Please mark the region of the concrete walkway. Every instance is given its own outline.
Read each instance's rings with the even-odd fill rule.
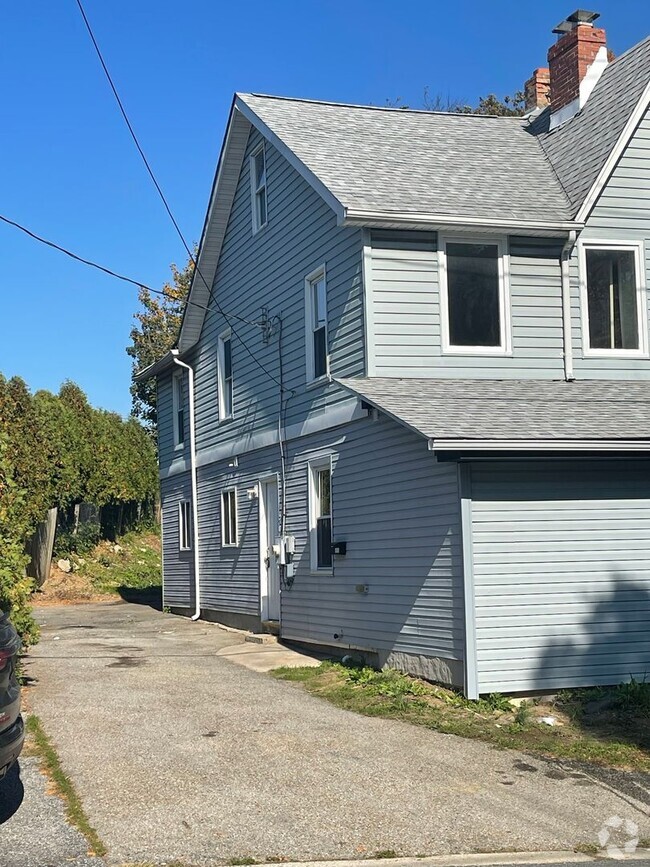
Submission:
[[[30,658],[27,673],[39,681],[30,691],[30,702],[58,749],[64,767],[76,785],[92,823],[108,847],[112,862],[166,862],[176,859],[199,865],[234,858],[305,860],[368,857],[384,849],[406,856],[505,850],[567,850],[579,843],[594,843],[606,819],[616,815],[637,823],[641,837],[650,838],[650,821],[641,780],[628,793],[609,776],[607,783],[552,763],[408,725],[350,714],[306,694],[300,688],[232,663],[235,657],[255,652],[242,650],[243,636],[203,622],[194,623],[144,607],[119,603],[41,609],[43,639]]]

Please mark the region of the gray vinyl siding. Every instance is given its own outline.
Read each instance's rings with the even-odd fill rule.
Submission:
[[[186,462],[189,463],[189,418],[187,373],[183,370],[182,377],[183,401],[185,411],[184,416],[185,427],[183,445],[177,447],[174,440],[173,373],[169,372],[158,377],[157,384],[157,423],[159,467],[162,476],[166,475],[170,472],[182,472],[187,469]]]
[[[477,656],[480,692],[507,692],[619,683],[631,677],[643,679],[650,673],[650,639],[647,628],[650,612],[650,463],[627,460],[557,462],[541,460],[534,462],[472,464],[472,539],[476,613]]]
[[[341,429],[339,439],[313,438],[296,443],[291,451],[288,487],[289,531],[297,536],[296,575],[292,589],[282,594],[282,633],[287,637],[374,651],[389,650],[455,659],[463,659],[463,600],[459,505],[456,466],[436,463],[424,440],[387,419],[361,421]],[[312,573],[310,568],[307,495],[309,462],[331,455],[332,462],[333,540],[347,542],[347,555],[335,558],[332,574]],[[356,592],[358,584],[368,584],[368,594]]]
[[[393,233],[373,233],[369,283],[369,363],[371,375],[395,377],[561,378],[563,374],[563,346],[560,249],[558,242],[516,238],[509,239],[512,336],[513,356],[463,355],[443,354],[442,347],[437,242],[435,235],[423,235],[420,245],[415,240],[416,233]]]
[[[189,472],[161,480],[161,503],[163,550],[163,604],[170,607],[194,608],[194,574],[192,550],[179,551],[179,503],[183,500],[191,500],[191,482]]]
[[[646,286],[650,284],[650,114],[646,113],[630,142],[620,159],[588,219],[581,236],[581,240],[643,241],[645,245],[645,274]],[[615,379],[641,379],[650,378],[650,360],[646,358],[584,358],[583,353],[583,340],[581,322],[581,301],[579,287],[579,265],[577,251],[571,261],[572,289],[572,334],[575,373],[579,377],[592,377]],[[645,292],[645,319],[649,314],[647,296]]]
[[[231,441],[267,431],[274,436],[278,424],[280,367],[279,360],[279,329],[276,321],[273,336],[265,344],[261,329],[252,323],[259,321],[264,307],[271,316],[282,315],[282,351],[284,384],[293,393],[286,403],[285,425],[299,425],[337,405],[353,402],[348,393],[332,383],[306,389],[305,304],[304,278],[324,263],[327,274],[328,337],[331,373],[335,376],[358,376],[364,374],[364,353],[361,230],[337,227],[335,213],[267,141],[266,146],[267,173],[268,225],[253,236],[252,230],[249,156],[262,140],[258,131],[253,129],[248,143],[215,278],[213,296],[222,309],[249,321],[231,320],[235,333],[232,342],[234,389],[234,418],[219,425],[217,382],[217,338],[229,325],[212,301],[199,342],[189,357],[196,369],[197,447],[199,453]]]
[[[283,636],[342,647],[352,646],[370,651],[389,650],[461,660],[463,656],[463,590],[457,476],[454,464],[438,464],[427,448],[426,441],[391,421],[364,419],[291,442],[287,450],[287,532],[296,537],[296,576],[292,587],[281,593],[281,627]],[[277,446],[240,455],[238,468],[222,463],[199,468],[199,517],[202,609],[257,615],[260,611],[259,502],[246,494],[262,478],[281,471]],[[308,517],[309,501],[308,462],[332,456],[333,537],[348,542],[346,557],[336,557],[332,574],[310,572]],[[222,548],[220,502],[222,491],[236,485],[238,492],[239,545],[235,548]],[[359,583],[369,585],[368,595],[356,592]]]

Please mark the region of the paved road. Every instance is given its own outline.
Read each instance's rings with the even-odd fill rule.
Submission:
[[[0,783],[0,866],[5,867],[44,867],[66,865],[70,867],[104,867],[105,863],[102,859],[87,857],[88,846],[84,837],[66,823],[63,803],[59,797],[48,792],[48,782],[40,771],[39,763],[36,758],[23,758],[8,773]]]
[[[360,858],[388,848],[407,856],[493,850],[571,849],[577,843],[593,843],[604,821],[615,814],[639,824],[641,837],[650,837],[647,785],[642,780],[629,791],[626,778],[613,775],[606,782],[584,772],[511,752],[499,752],[486,745],[390,721],[370,719],[343,711],[308,695],[295,686],[238,666],[216,652],[242,638],[206,623],[194,623],[141,606],[111,603],[40,610],[44,638],[31,657],[28,673],[39,681],[31,691],[31,702],[57,747],[64,767],[75,782],[91,820],[116,861],[164,861],[176,858],[198,865],[233,858],[305,860],[319,858]]]

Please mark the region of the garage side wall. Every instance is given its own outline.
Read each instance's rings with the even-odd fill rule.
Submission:
[[[625,460],[540,462],[480,463],[472,465],[472,532],[479,692],[544,690],[618,683],[634,677],[643,680],[650,671],[650,462]]]

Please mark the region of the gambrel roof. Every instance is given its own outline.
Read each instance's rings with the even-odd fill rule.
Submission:
[[[396,215],[436,215],[547,223],[567,221],[572,217],[569,202],[536,137],[527,132],[528,120],[522,119],[370,107],[241,94],[240,99],[330,191],[349,215],[356,213]]]
[[[198,263],[177,346],[182,354],[199,340],[204,317],[251,128],[256,127],[332,208],[340,225],[434,229],[455,228],[513,233],[563,236],[581,228],[623,150],[641,120],[650,100],[650,36],[608,65],[582,110],[555,130],[549,131],[549,109],[532,119],[495,117],[360,106],[249,94],[235,95],[201,240]]]
[[[650,446],[650,382],[585,380],[578,382],[526,380],[480,380],[417,378],[371,378],[337,379],[340,384],[369,404],[428,439],[434,451],[483,451],[487,449],[539,450],[552,449],[581,450],[648,450]]]

